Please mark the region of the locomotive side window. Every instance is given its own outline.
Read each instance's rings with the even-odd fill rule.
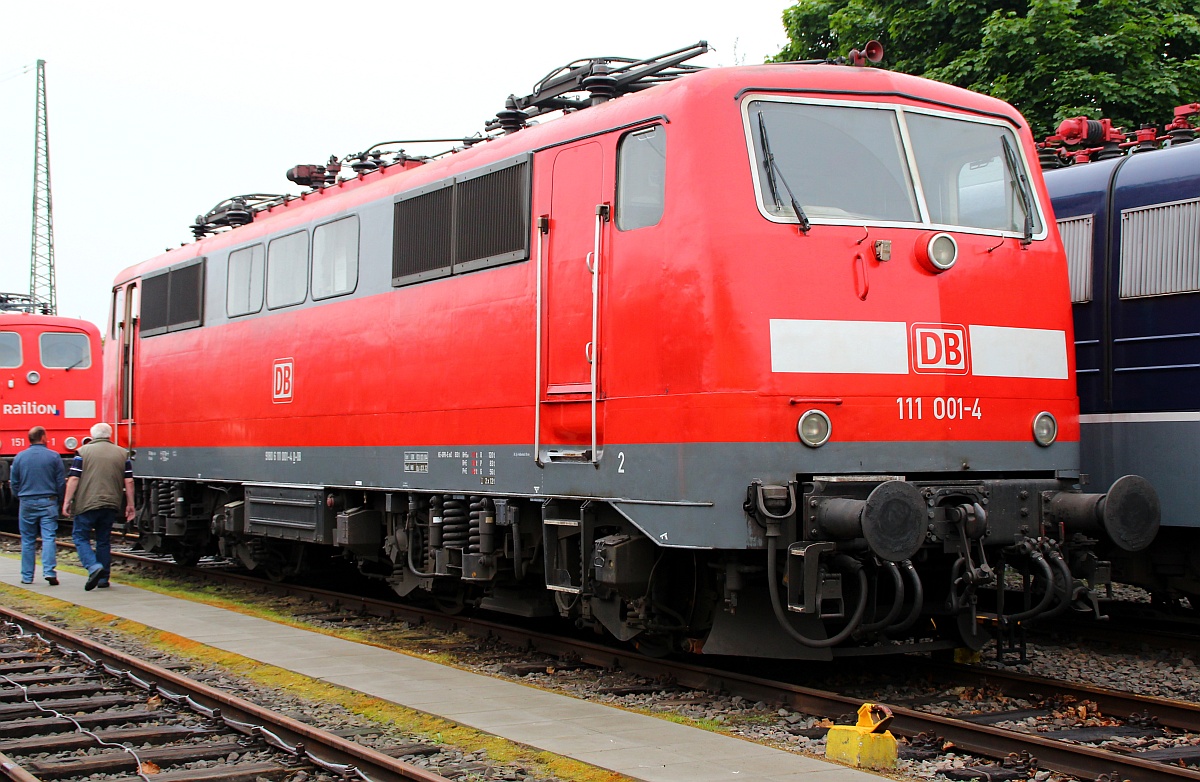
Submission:
[[[181,263],[167,270],[144,278],[141,306],[140,335],[146,337],[196,327],[203,323],[204,257]]]
[[[351,216],[315,227],[313,238],[312,283],[312,295],[315,300],[351,293],[357,285],[359,260],[359,223],[357,215]]]
[[[87,335],[79,333],[45,332],[40,335],[40,349],[42,366],[46,368],[85,369],[91,367],[91,358],[90,347]]]
[[[228,261],[227,286],[227,315],[232,317],[259,312],[262,308],[264,288],[264,249],[262,243],[231,252]]]
[[[20,367],[22,363],[22,359],[20,335],[15,332],[0,332],[0,368],[13,368]]]
[[[306,231],[301,231],[272,240],[268,245],[267,258],[267,306],[271,309],[297,304],[304,301],[307,293],[308,271],[308,240]]]
[[[663,215],[665,200],[666,141],[664,128],[660,126],[630,132],[621,139],[618,151],[616,210],[617,227],[623,231],[656,225]]]

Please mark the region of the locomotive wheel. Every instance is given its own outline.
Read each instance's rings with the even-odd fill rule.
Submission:
[[[201,555],[198,551],[186,548],[173,552],[172,556],[175,563],[183,567],[193,567],[197,565]]]
[[[661,659],[670,655],[675,651],[675,647],[670,637],[658,635],[644,634],[637,637],[633,642],[634,647],[640,654],[653,659]]]
[[[466,604],[463,592],[457,589],[450,593],[440,592],[435,589],[431,595],[434,605],[440,612],[451,616],[455,616],[461,614],[465,610]]]

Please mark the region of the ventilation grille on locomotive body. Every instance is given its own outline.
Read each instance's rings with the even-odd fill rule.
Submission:
[[[146,337],[201,325],[203,318],[204,278],[204,257],[183,263],[165,272],[144,278],[140,320],[140,335]]]
[[[531,183],[531,167],[528,155],[514,160],[509,160],[402,195],[394,206],[393,284],[400,285],[529,258],[529,210]]]
[[[1200,199],[1122,210],[1120,297],[1127,298],[1159,295],[1200,290]]]
[[[1091,301],[1093,296],[1091,268],[1093,249],[1094,215],[1088,215],[1064,219],[1057,221],[1068,262],[1070,289],[1073,303],[1081,303]]]

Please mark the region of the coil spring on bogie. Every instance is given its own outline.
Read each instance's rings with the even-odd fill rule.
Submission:
[[[468,545],[470,523],[468,517],[468,499],[460,495],[443,499],[443,518],[442,543],[444,547],[463,549]]]
[[[179,518],[186,518],[187,500],[185,494],[186,489],[184,482],[173,482],[171,490],[171,511],[168,515]]]
[[[150,516],[170,516],[170,511],[174,506],[174,493],[172,485],[166,481],[156,481],[150,485]]]
[[[475,554],[480,554],[480,537],[482,524],[487,511],[487,500],[480,496],[470,496],[470,517],[468,553]]]

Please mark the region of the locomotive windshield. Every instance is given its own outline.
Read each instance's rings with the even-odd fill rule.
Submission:
[[[810,220],[829,223],[909,223],[1030,236],[1042,233],[1042,225],[1019,153],[1020,143],[1010,129],[999,124],[926,113],[894,106],[855,106],[776,100],[749,100],[746,111],[761,210],[771,219],[783,222]]]

